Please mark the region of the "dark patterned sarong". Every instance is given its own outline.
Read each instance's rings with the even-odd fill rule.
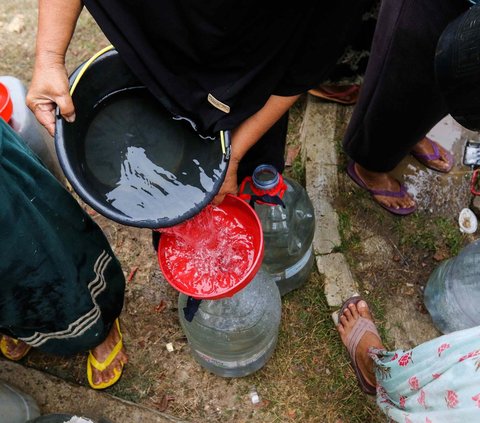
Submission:
[[[105,339],[115,318],[120,314],[123,305],[124,287],[124,278],[121,268],[101,230],[8,125],[0,118],[0,238],[2,245],[0,252],[0,332],[22,340],[30,345],[43,351],[63,355],[68,355],[93,348]]]

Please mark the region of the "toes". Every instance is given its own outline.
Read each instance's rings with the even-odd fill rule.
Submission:
[[[415,202],[410,195],[407,194],[405,197],[397,199],[393,198],[385,197],[376,197],[377,201],[383,205],[387,207],[398,209],[403,208],[408,208],[413,207],[415,206]]]
[[[353,320],[352,319],[353,317],[350,309],[348,308],[347,307],[344,311],[344,316],[345,316],[347,321]]]
[[[355,305],[353,303],[349,305],[349,311],[351,312],[352,316],[355,320],[359,317],[357,309]]]
[[[102,380],[102,372],[96,371],[98,370],[93,370],[92,373],[92,377],[94,384],[99,384]]]
[[[368,319],[372,320],[371,312],[370,311],[367,304],[364,300],[361,300],[357,305],[357,309],[360,316]]]
[[[103,373],[102,371],[102,376],[103,382],[107,382],[111,380],[114,376],[114,372],[113,368],[107,368]]]

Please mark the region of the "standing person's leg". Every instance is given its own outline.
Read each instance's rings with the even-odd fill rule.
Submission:
[[[356,162],[352,170],[368,189],[388,191],[396,193],[400,192],[400,184],[387,174],[413,149],[420,154],[433,154],[431,143],[423,139],[430,128],[442,118],[447,112],[435,81],[434,72],[434,58],[436,45],[439,37],[446,25],[468,7],[468,3],[461,0],[384,0],[381,7],[370,58],[360,96],[344,139],[345,152]],[[414,201],[405,192],[398,196],[374,195],[375,200],[382,205],[397,209],[414,207]],[[440,158],[431,164],[440,170],[444,170],[448,164],[447,153],[441,148]]]

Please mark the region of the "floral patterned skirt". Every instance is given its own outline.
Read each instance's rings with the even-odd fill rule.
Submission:
[[[371,348],[368,353],[374,361],[377,380],[377,403],[382,410],[393,422],[412,423],[459,423],[480,422],[480,327],[475,327],[439,337],[420,345],[408,351],[399,350],[391,352]]]

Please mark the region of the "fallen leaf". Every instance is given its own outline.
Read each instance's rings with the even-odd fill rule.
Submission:
[[[133,267],[127,279],[127,283],[132,281],[132,280],[134,277],[136,273],[139,268],[139,266],[134,266],[136,267]]]
[[[289,419],[294,419],[296,416],[296,410],[294,409],[291,409],[287,410],[286,414]]]
[[[155,308],[155,312],[159,313],[163,312],[166,308],[167,306],[167,302],[165,300],[161,300]]]
[[[291,166],[298,155],[300,151],[300,146],[292,146],[287,148],[287,153],[285,162],[285,166]]]
[[[162,412],[163,412],[168,408],[169,402],[174,401],[175,398],[172,396],[164,394],[162,397],[159,401],[156,401],[153,403],[158,410]]]
[[[433,256],[433,259],[437,261],[442,261],[448,258],[449,256],[448,252],[443,249],[438,249]]]
[[[25,20],[24,15],[20,14],[15,16],[12,20],[7,26],[6,28],[8,32],[10,32],[21,33],[25,28]]]

